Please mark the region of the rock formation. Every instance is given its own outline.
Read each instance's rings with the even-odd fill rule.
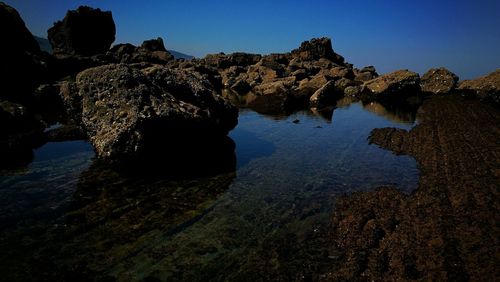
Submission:
[[[422,92],[426,93],[437,94],[448,94],[452,92],[456,87],[459,78],[453,73],[445,68],[433,68],[428,71],[422,76],[420,84]]]
[[[69,82],[63,85],[62,95],[71,115],[79,122],[86,131],[99,157],[105,159],[117,159],[133,157],[153,148],[158,149],[154,144],[160,144],[165,150],[174,150],[185,141],[206,139],[224,136],[237,124],[238,110],[212,91],[210,82],[198,74],[156,66],[142,70],[135,69],[123,64],[97,67],[81,72],[74,83]]]
[[[112,13],[108,11],[104,12],[99,9],[95,9],[85,6],[81,6],[76,10],[68,11],[63,20],[55,23],[53,27],[48,30],[48,38],[52,46],[54,55],[90,56],[99,54],[103,54],[108,51],[115,38],[115,25],[113,20]]]
[[[460,83],[458,90],[465,94],[476,96],[488,102],[491,102],[497,105],[500,105],[500,69],[497,70],[485,76],[472,80],[466,80]]]
[[[42,55],[38,44],[15,9],[0,1],[0,35],[2,39],[2,43],[0,47],[0,99],[5,99],[13,101],[25,103],[31,101],[31,92],[45,77],[45,59]]]
[[[377,100],[392,99],[402,99],[419,92],[420,88],[419,84],[420,80],[417,73],[406,70],[400,70],[380,76],[374,79],[365,82],[363,86],[365,92],[371,97]]]

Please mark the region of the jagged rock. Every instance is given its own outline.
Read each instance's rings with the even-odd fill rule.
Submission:
[[[355,70],[354,75],[355,75],[354,79],[357,81],[363,82],[371,80],[377,77],[378,77],[378,73],[376,71],[374,66],[367,66],[360,70]]]
[[[174,60],[174,58],[166,49],[163,42],[163,38],[153,39],[144,41],[140,47],[136,47],[130,44],[119,44],[112,47],[106,54],[106,60],[112,63],[126,63],[130,64],[137,63],[141,63],[145,62],[153,64],[166,64]]]
[[[471,94],[480,98],[486,101],[495,103],[496,105],[500,105],[500,69],[497,70],[485,76],[472,80],[466,80],[460,83],[458,87],[459,91],[465,94]]]
[[[336,81],[329,81],[319,89],[310,97],[309,101],[311,107],[319,108],[323,108],[332,104],[338,99],[343,97],[343,91],[339,91],[336,85]]]
[[[349,86],[344,89],[344,96],[349,97],[358,98],[361,92],[361,87],[359,86]]]
[[[435,94],[448,94],[455,89],[456,86],[459,79],[456,75],[445,68],[432,68],[425,73],[421,78],[420,86],[423,92]]]
[[[344,65],[344,58],[333,51],[332,46],[331,39],[324,37],[322,38],[315,38],[308,41],[304,41],[299,48],[292,51],[291,53],[293,57],[302,59],[303,60],[317,60],[321,58],[326,58],[339,65]]]
[[[301,81],[300,82],[298,86],[294,89],[294,95],[298,97],[303,97],[303,99],[309,100],[310,96],[313,94],[330,80],[330,78],[320,73],[316,75],[309,79],[305,79]]]
[[[210,54],[204,57],[202,60],[204,64],[222,69],[226,69],[232,66],[242,66],[242,67],[256,64],[262,57],[261,55],[244,53],[240,52],[238,52],[231,54],[227,55],[223,53],[215,54]]]
[[[38,44],[30,32],[26,27],[24,22],[16,10],[0,1],[0,35],[2,42],[0,49],[0,99],[2,99],[24,103],[31,102],[32,97],[31,93],[41,81],[45,80],[46,59],[41,52]]]
[[[363,92],[367,94],[371,98],[377,99],[400,98],[405,98],[419,92],[420,88],[419,84],[420,80],[417,73],[406,70],[399,70],[371,80],[364,83],[363,88],[364,88]]]
[[[115,25],[111,11],[104,12],[99,9],[95,9],[85,6],[81,6],[76,10],[69,10],[63,20],[55,23],[53,27],[48,30],[48,38],[53,49],[54,55],[70,55],[89,56],[106,53],[115,39]]]
[[[72,115],[81,125],[89,137],[98,157],[109,160],[135,158],[153,150],[177,150],[188,142],[192,143],[196,140],[208,140],[226,135],[237,123],[237,109],[220,96],[213,92],[210,82],[201,75],[190,71],[169,69],[159,66],[155,66],[141,70],[135,69],[123,64],[113,64],[89,69],[78,74],[76,82],[63,84],[61,94]]]

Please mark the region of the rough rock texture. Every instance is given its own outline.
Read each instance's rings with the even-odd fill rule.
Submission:
[[[460,83],[458,89],[465,94],[472,94],[477,96],[486,101],[491,102],[500,107],[500,69],[487,75],[473,80],[466,80]]]
[[[321,58],[326,58],[337,64],[342,65],[344,64],[344,58],[333,51],[332,46],[331,39],[324,37],[322,38],[315,38],[308,41],[304,41],[299,48],[292,51],[292,56],[293,56],[302,60],[317,60]]]
[[[425,73],[422,77],[420,82],[421,90],[426,93],[439,94],[448,94],[454,90],[456,86],[459,79],[455,74],[445,68],[432,68]]]
[[[380,76],[377,78],[368,81],[364,83],[364,91],[370,96],[376,99],[399,98],[399,97],[403,98],[411,95],[420,90],[419,83],[420,81],[419,76],[417,73],[406,70],[399,70],[394,72]]]
[[[311,107],[320,108],[333,104],[336,100],[343,97],[343,88],[341,91],[337,86],[336,81],[329,81],[314,93],[309,99]]]
[[[500,138],[500,111],[476,100],[465,100],[460,97],[437,96],[425,102],[419,113],[420,124],[410,131],[391,128],[376,129],[372,131],[370,141],[397,154],[408,154],[416,158],[421,170],[419,188],[410,195],[405,195],[395,189],[383,188],[370,192],[356,193],[338,201],[332,222],[330,255],[336,259],[327,278],[334,280],[398,281],[404,280],[495,281],[500,275],[498,268],[500,247],[499,243],[500,201],[500,147],[497,142]]]
[[[140,47],[136,47],[131,44],[119,44],[112,47],[106,54],[106,61],[114,63],[128,63],[128,64],[145,62],[155,64],[165,64],[175,59],[166,49],[163,42],[163,38],[158,38],[144,41]]]
[[[15,9],[0,1],[0,36],[2,40],[0,47],[0,99],[4,99],[21,102],[25,102],[30,99],[31,92],[44,77],[44,65],[39,46],[38,44]]]
[[[378,74],[374,66],[367,66],[360,70],[355,69],[355,80],[358,81],[363,82],[368,81],[377,77],[378,77]]]
[[[99,157],[107,159],[117,159],[137,156],[146,151],[157,149],[159,144],[166,150],[175,150],[186,141],[224,136],[237,124],[237,109],[212,91],[210,82],[198,74],[179,70],[173,70],[158,66],[145,69],[141,71],[122,64],[92,68],[78,74],[75,83],[66,83],[62,88],[62,96],[71,114],[82,126],[87,133]]]
[[[95,9],[85,6],[81,6],[76,10],[69,10],[63,20],[55,23],[53,27],[48,30],[48,38],[53,49],[54,54],[89,56],[99,54],[103,54],[108,51],[115,38],[115,26],[111,11],[104,12],[99,9]]]

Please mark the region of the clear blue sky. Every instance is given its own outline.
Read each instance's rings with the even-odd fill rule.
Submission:
[[[68,9],[75,9],[81,4],[112,11],[117,28],[117,44],[126,42],[138,44],[147,39],[163,36],[167,48],[201,57],[208,53],[243,51],[263,54],[289,51],[299,46],[300,42],[315,37],[327,36],[332,38],[334,50],[356,66],[374,65],[381,74],[405,67],[421,73],[434,66],[446,66],[464,79],[486,74],[500,67],[500,0],[434,1],[427,0],[415,1],[381,1],[373,0],[327,1],[264,0],[244,1],[214,0],[210,1],[90,0],[3,0],[8,4],[16,8],[34,34],[46,37],[46,30],[57,20],[62,19]]]

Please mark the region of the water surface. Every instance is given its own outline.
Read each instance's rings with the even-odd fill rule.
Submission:
[[[236,171],[221,171],[208,176],[172,180],[160,171],[150,175],[128,175],[95,161],[91,145],[82,141],[49,143],[35,151],[34,161],[25,170],[0,176],[0,247],[4,250],[0,257],[0,271],[9,278],[22,279],[33,276],[51,278],[113,277],[122,280],[153,278],[172,280],[239,279],[268,279],[303,269],[305,265],[313,265],[328,256],[314,248],[308,248],[308,241],[327,226],[337,197],[344,194],[373,189],[379,186],[392,185],[408,193],[417,187],[418,171],[415,160],[407,156],[397,156],[368,143],[367,138],[372,128],[387,127],[412,128],[414,114],[390,111],[377,104],[363,105],[356,102],[319,115],[306,110],[287,116],[265,116],[249,110],[241,110],[238,127],[229,134],[236,145]]]

